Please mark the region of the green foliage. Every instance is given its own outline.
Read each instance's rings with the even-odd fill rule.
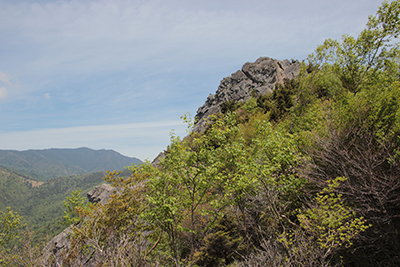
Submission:
[[[146,186],[148,197],[149,209],[146,215],[153,225],[159,228],[168,235],[168,245],[171,249],[172,257],[177,265],[183,255],[187,246],[191,258],[196,250],[197,239],[205,236],[223,214],[222,212],[225,208],[239,200],[243,191],[248,190],[253,183],[250,176],[245,175],[247,171],[245,146],[240,129],[237,125],[235,113],[226,115],[222,120],[216,120],[206,134],[199,137],[193,135],[182,141],[173,135],[165,157],[160,163],[160,170],[149,165],[142,166],[142,169],[151,173]]]
[[[63,201],[75,190],[81,188],[83,192],[87,192],[97,185],[104,183],[103,177],[104,173],[99,173],[57,178],[51,179],[37,186],[32,187],[31,180],[6,169],[0,167],[0,208],[4,209],[8,206],[25,218],[28,228],[35,233],[33,238],[36,243],[45,239],[49,240],[65,228],[61,223],[64,210]]]
[[[33,232],[27,231],[22,233],[22,238],[19,238],[14,247],[10,248],[12,249],[2,250],[0,248],[0,266],[8,267],[11,266],[21,266],[40,267],[44,265],[42,258],[43,245],[33,245],[34,241],[33,240]]]
[[[0,212],[0,248],[5,246],[10,242],[15,239],[19,239],[19,231],[26,225],[23,218],[16,212],[12,211],[10,207],[6,207],[8,208],[4,211]]]
[[[229,218],[229,220],[225,214],[219,221],[213,231],[205,236],[203,241],[204,245],[194,254],[194,264],[201,266],[221,266],[232,263],[236,259],[238,258],[238,254],[244,253],[245,251],[243,241],[243,237],[237,232],[238,226],[233,223],[234,218]]]
[[[191,135],[183,140],[173,135],[165,156],[157,168],[149,164],[142,165],[138,171],[149,174],[146,185],[146,190],[148,207],[142,218],[154,227],[154,241],[166,254],[155,254],[164,257],[164,264],[180,265],[184,261],[194,262],[201,265],[212,266],[220,264],[226,264],[233,259],[230,253],[234,250],[242,250],[245,242],[246,250],[250,250],[254,243],[251,222],[262,218],[247,213],[249,198],[261,196],[263,190],[278,192],[278,199],[272,200],[276,210],[294,203],[299,189],[303,187],[305,181],[297,175],[293,168],[299,164],[299,155],[294,140],[290,134],[273,129],[269,122],[256,120],[252,116],[259,116],[260,113],[247,114],[250,122],[240,125],[241,120],[240,109],[238,113],[233,112],[219,118],[215,117],[212,126],[202,135]],[[239,214],[236,220],[236,228],[226,231],[221,228],[221,217],[232,212]],[[252,128],[251,140],[246,141],[244,137],[244,129]],[[279,214],[268,215],[279,221]],[[223,247],[225,252],[215,250],[219,246]],[[267,220],[265,215],[263,220]]]
[[[298,194],[298,191],[306,181],[291,171],[301,162],[301,155],[297,148],[295,141],[291,134],[274,129],[270,123],[266,122],[256,122],[256,134],[253,140],[252,153],[253,161],[252,172],[256,175],[258,180],[262,182],[266,187],[273,186],[279,190],[292,197]]]
[[[242,104],[235,100],[231,100],[229,101],[223,102],[221,105],[221,111],[223,114],[227,114],[227,113],[236,111],[241,105]]]
[[[288,249],[289,256],[288,261],[306,262],[306,258],[316,257],[319,266],[329,266],[329,257],[342,247],[348,247],[352,246],[351,240],[373,225],[367,225],[366,220],[362,217],[357,217],[355,212],[345,205],[341,194],[334,193],[340,182],[344,182],[347,178],[339,177],[332,181],[327,181],[328,186],[319,192],[307,208],[303,210],[299,209],[297,217],[300,224],[300,229],[293,230],[298,232],[283,232],[278,240]]]
[[[72,224],[77,224],[80,220],[77,209],[79,208],[82,209],[87,209],[89,204],[85,203],[86,198],[81,196],[82,191],[83,190],[79,189],[77,190],[72,192],[71,195],[66,197],[67,200],[64,201],[64,206],[67,210],[64,211],[64,215],[63,217],[64,221],[62,223],[67,226],[71,225]]]
[[[297,79],[286,80],[284,85],[277,84],[273,92],[257,98],[254,90],[251,98],[244,103],[232,101],[222,104],[220,113],[210,117],[211,124],[202,134],[191,133],[183,140],[171,133],[171,142],[165,153],[165,157],[156,164],[145,163],[138,167],[129,167],[130,176],[110,171],[104,179],[117,189],[108,202],[86,209],[79,191],[75,191],[67,198],[65,219],[73,224],[71,246],[60,254],[60,261],[52,263],[67,266],[79,266],[89,261],[98,266],[361,266],[399,266],[400,154],[400,97],[398,46],[393,41],[399,33],[400,1],[383,2],[376,16],[370,17],[366,29],[357,37],[343,36],[342,42],[329,39],[310,56],[308,65],[303,64]],[[63,194],[81,183],[67,179],[44,184],[36,190],[47,196],[54,192]],[[21,177],[9,177],[0,183],[0,190],[10,184],[19,184]],[[182,116],[191,131],[193,125],[190,115]],[[21,192],[31,192],[21,186]]]
[[[400,133],[399,122],[400,103],[398,82],[388,85],[375,84],[375,88],[370,87],[362,90],[355,95],[349,92],[332,104],[333,108],[327,120],[329,127],[324,135],[319,134],[313,137],[315,143],[308,153],[311,158],[303,172],[311,182],[320,188],[331,177],[345,176],[347,180],[341,187],[341,191],[357,214],[367,219],[373,226],[364,232],[362,241],[355,242],[357,249],[357,258],[370,259],[360,264],[354,254],[342,253],[348,262],[355,262],[356,266],[361,266],[367,262],[392,266],[398,265],[397,257],[399,249],[397,245],[398,231],[397,220],[399,203],[399,183],[400,163],[397,148],[400,144],[398,137]],[[371,257],[373,251],[380,251],[376,253]]]
[[[277,83],[273,92],[268,94],[259,96],[256,101],[257,105],[260,109],[269,114],[269,120],[276,123],[283,119],[286,115],[287,116],[290,110],[293,105],[292,97],[297,90],[299,86],[297,79],[285,79],[284,85]]]
[[[188,111],[187,113],[179,118],[183,120],[183,122],[187,124],[187,133],[190,133],[194,126],[194,122],[193,121],[190,113]]]
[[[71,238],[71,246],[62,252],[58,260],[56,258],[54,263],[61,264],[68,266],[80,266],[92,258],[92,263],[98,266],[142,266],[145,256],[143,249],[145,243],[143,239],[144,233],[138,230],[144,230],[145,226],[143,221],[139,219],[140,215],[144,212],[145,204],[143,191],[144,181],[147,177],[145,174],[138,174],[135,167],[131,167],[132,175],[128,177],[121,176],[119,171],[108,172],[105,178],[112,186],[119,189],[118,193],[112,194],[107,202],[102,205],[90,204],[90,209],[77,206],[74,210],[79,214],[80,220],[72,229]]]
[[[246,101],[243,105],[242,108],[247,112],[245,113],[252,114],[256,111],[256,110],[258,106],[257,105],[257,100],[254,98],[252,97]]]
[[[348,94],[342,97],[335,106],[334,119],[337,128],[347,128],[356,127],[363,131],[371,133],[379,140],[384,143],[386,139],[396,143],[396,138],[400,131],[400,123],[399,119],[400,107],[400,101],[399,97],[400,93],[400,86],[398,82],[394,82],[393,84],[383,87],[378,84],[373,90],[363,90],[355,97]]]
[[[317,65],[330,64],[332,70],[339,78],[344,88],[355,94],[360,91],[361,85],[366,85],[373,80],[379,75],[379,71],[394,62],[393,60],[399,56],[399,47],[391,41],[399,36],[400,28],[400,20],[399,16],[400,10],[400,1],[394,1],[389,4],[386,0],[378,10],[376,16],[370,16],[366,27],[357,38],[348,35],[344,35],[341,43],[335,40],[328,39],[320,46],[316,50],[315,54],[310,55],[309,60],[314,66]]]
[[[341,194],[336,194],[335,189],[339,186],[339,182],[344,182],[347,178],[339,177],[334,180],[328,182],[328,187],[324,189],[314,197],[315,206],[299,212],[298,219],[302,228],[316,238],[316,241],[320,248],[325,249],[330,253],[330,251],[344,245],[349,248],[352,245],[351,240],[360,233],[372,226],[370,225],[366,225],[366,220],[362,217],[356,217],[355,211],[351,211],[349,207],[345,205]]]

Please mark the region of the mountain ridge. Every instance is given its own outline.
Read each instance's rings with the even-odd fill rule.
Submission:
[[[85,174],[117,169],[121,170],[125,167],[133,164],[137,164],[141,162],[139,159],[125,156],[113,150],[105,150],[107,149],[96,150],[85,147],[72,149],[68,148],[55,148],[38,150],[34,149],[21,151],[15,150],[0,150],[0,165],[22,175],[28,176],[37,180],[44,181],[52,178],[65,176]]]

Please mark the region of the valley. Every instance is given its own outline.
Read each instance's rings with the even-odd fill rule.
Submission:
[[[123,156],[114,151],[99,151],[83,148],[79,149],[59,150],[54,149],[47,151],[42,150],[21,152],[0,150],[0,210],[4,210],[8,207],[17,212],[26,220],[27,228],[35,233],[34,241],[47,240],[62,231],[66,227],[61,223],[64,210],[63,201],[74,191],[82,189],[82,196],[86,197],[86,193],[95,187],[105,182],[103,178],[107,170],[122,170],[124,166],[137,164],[140,160]],[[66,171],[67,176],[59,175]],[[86,154],[87,158],[83,159]]]

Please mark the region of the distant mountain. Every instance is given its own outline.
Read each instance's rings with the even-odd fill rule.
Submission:
[[[53,178],[58,177],[75,175],[92,173],[110,170],[121,170],[126,166],[142,162],[138,158],[124,156],[117,152],[112,150],[95,150],[87,148],[78,148],[76,149],[56,149],[34,150],[21,151],[11,150],[0,150],[0,165],[19,174],[31,177],[43,181]]]

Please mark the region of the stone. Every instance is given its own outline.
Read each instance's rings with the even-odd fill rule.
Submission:
[[[115,190],[115,188],[108,184],[103,184],[101,185],[96,187],[87,193],[87,197],[90,203],[99,203],[104,204],[110,197],[114,192]]]
[[[47,265],[45,266],[61,266],[61,254],[64,249],[70,248],[71,242],[68,237],[71,232],[72,234],[73,224],[65,229],[59,234],[52,239],[43,250],[44,261]],[[90,203],[98,203],[103,204],[107,202],[110,197],[115,191],[115,188],[108,184],[103,184],[96,187],[92,190],[87,193],[87,197]],[[90,259],[89,255],[87,261],[83,266],[88,267],[93,265]]]
[[[285,60],[281,61],[267,57],[261,57],[253,63],[248,62],[243,65],[242,69],[225,78],[221,81],[215,94],[210,94],[205,102],[205,104],[198,109],[195,118],[195,122],[193,131],[200,133],[207,127],[207,118],[211,115],[221,111],[221,104],[225,102],[234,100],[243,102],[247,100],[253,95],[258,96],[263,95],[273,90],[276,83],[283,83],[286,78],[291,79],[297,76],[300,70],[300,62]]]

